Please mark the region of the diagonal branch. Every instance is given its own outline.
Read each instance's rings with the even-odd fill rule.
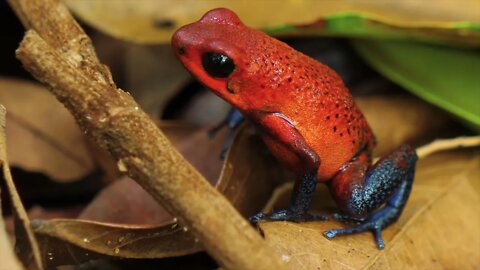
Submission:
[[[49,86],[50,91],[64,104],[74,116],[81,129],[118,161],[119,168],[123,169],[156,199],[193,231],[211,255],[223,266],[228,269],[282,269],[286,267],[249,224],[239,214],[226,199],[211,186],[176,150],[157,127],[128,94],[114,85],[108,69],[99,62],[95,54],[90,40],[61,3],[55,0],[8,0],[26,27],[34,29],[27,32],[17,51],[17,57],[34,77]]]

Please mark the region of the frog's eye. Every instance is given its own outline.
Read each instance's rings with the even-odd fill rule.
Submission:
[[[202,64],[204,69],[209,75],[213,77],[224,78],[228,77],[235,69],[235,65],[232,59],[225,55],[220,53],[210,52],[205,52],[202,57]]]

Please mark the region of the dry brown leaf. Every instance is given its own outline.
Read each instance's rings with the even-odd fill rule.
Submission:
[[[243,216],[248,217],[257,213],[262,206],[266,204],[274,189],[280,184],[293,179],[290,173],[280,166],[273,156],[270,154],[258,135],[248,125],[244,125],[238,132],[227,155],[219,180],[216,186],[219,191],[226,196],[235,207]]]
[[[156,119],[162,115],[166,103],[191,80],[191,76],[184,68],[172,52],[170,45],[166,45],[149,46],[122,41],[95,31],[91,31],[89,34],[93,42],[98,57],[111,69],[113,76],[119,85],[123,88],[129,91],[144,111]]]
[[[316,222],[298,224],[286,222],[263,222],[259,224],[267,242],[295,269],[461,269],[475,269],[480,267],[480,240],[479,236],[480,220],[478,213],[478,206],[480,202],[480,156],[478,150],[454,151],[437,154],[419,161],[412,194],[400,219],[382,233],[387,247],[382,251],[377,249],[371,233],[337,237],[328,241],[321,233],[332,228],[349,226],[336,221]],[[324,205],[332,206],[331,202],[315,204],[314,208],[325,210]],[[317,196],[324,196],[327,191],[323,189]]]
[[[449,134],[449,128],[454,124],[450,117],[440,110],[429,104],[412,96],[404,95],[386,95],[384,96],[372,96],[357,98],[356,102],[359,106],[364,114],[373,130],[378,142],[378,144],[374,150],[374,156],[379,156],[391,151],[395,148],[404,143],[408,143],[415,146],[421,145],[438,138],[441,133],[442,137]]]
[[[208,10],[219,7],[226,7],[236,11],[245,23],[252,27],[263,28],[296,24],[302,25],[314,22],[321,17],[335,13],[357,11],[372,15],[376,18],[395,26],[402,25],[424,25],[429,26],[436,25],[451,21],[479,21],[478,4],[471,1],[464,1],[460,4],[453,0],[437,2],[434,6],[427,2],[415,1],[396,1],[392,0],[376,1],[360,1],[356,0],[336,1],[322,1],[321,5],[316,1],[234,1],[218,0],[204,1],[186,0],[154,1],[150,0],[134,1],[85,0],[81,1],[69,0],[65,2],[70,9],[86,23],[114,37],[140,43],[165,43],[169,41],[174,30],[183,25],[197,20]],[[275,12],[270,11],[275,8]]]
[[[219,181],[219,177],[223,162],[219,157],[225,138],[226,133],[222,132],[216,135],[214,139],[210,139],[208,136],[208,131],[205,129],[200,129],[193,133],[187,138],[176,143],[175,146],[187,160],[191,164],[211,183],[214,185]]]
[[[190,75],[184,68],[172,52],[170,45],[156,46],[146,46],[130,44],[126,47],[125,58],[125,82],[127,89],[132,89],[132,95],[135,99],[147,113],[155,117],[161,117],[163,110],[169,100],[180,91],[182,87],[188,83],[191,79]]]
[[[85,145],[85,139],[69,112],[43,87],[38,84],[15,79],[0,78],[0,100],[8,110],[7,118],[8,124],[7,128],[9,159],[12,166],[17,166],[29,171],[39,172],[49,175],[53,180],[64,181],[62,182],[76,180],[92,172],[94,165]]]
[[[157,124],[159,128],[163,131],[168,138],[174,145],[178,145],[189,138],[195,132],[199,130],[199,128],[190,124],[173,120],[172,121],[164,120]]]
[[[15,250],[23,264],[31,269],[35,269],[42,270],[43,268],[38,244],[30,227],[30,220],[29,220],[13,181],[11,174],[7,156],[6,127],[6,110],[4,106],[0,104],[0,164],[2,168],[3,180],[5,181],[6,191],[11,201],[12,209],[15,219],[15,231],[16,243]],[[2,217],[0,218],[2,227],[4,226]],[[0,228],[1,232],[4,228]],[[12,262],[11,263],[16,264],[16,262]]]
[[[115,258],[160,258],[178,256],[194,253],[201,250],[200,245],[188,231],[184,231],[182,227],[176,224],[169,224],[165,226],[124,226],[116,224],[99,223],[91,221],[60,219],[54,219],[45,221],[32,221],[32,227],[39,242],[43,260],[47,267],[69,264],[77,264],[84,261],[106,257]]]
[[[75,206],[71,206],[60,208],[46,208],[36,205],[27,210],[27,215],[30,220],[39,219],[47,220],[48,219],[58,218],[62,219],[75,218],[80,214],[83,209],[83,207],[79,205]],[[15,220],[12,214],[4,217],[5,222],[7,231],[13,239],[14,235],[14,229],[15,225],[14,224]]]
[[[112,224],[81,220],[58,219],[46,221],[34,221],[33,229],[41,244],[42,257],[49,267],[69,263],[77,263],[83,261],[106,256],[121,258],[160,258],[190,254],[201,250],[200,246],[190,234],[184,230],[182,226],[175,223],[170,223],[163,226]],[[244,216],[252,215],[265,204],[278,182],[283,181],[288,177],[268,153],[259,138],[253,134],[251,128],[243,127],[238,132],[231,150],[229,152],[220,177],[217,183],[217,189],[223,193]],[[196,160],[200,161],[202,157],[207,158],[207,163],[217,159],[224,139],[220,136],[216,139],[217,149],[207,151],[204,147],[209,144],[206,140],[206,132],[202,130],[202,134],[194,133],[192,141],[188,140],[188,147],[183,150],[193,151],[192,147],[204,153],[196,155]],[[123,214],[128,215],[128,210]]]
[[[82,212],[78,218],[80,219],[119,224],[122,226],[127,226],[131,224],[146,224],[153,225],[164,224],[172,220],[171,215],[160,205],[143,189],[133,180],[127,177],[124,177],[116,181],[101,191],[96,197]]]

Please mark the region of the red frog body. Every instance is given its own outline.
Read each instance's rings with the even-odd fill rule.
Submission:
[[[261,213],[252,218],[254,222],[264,219],[271,220],[308,221],[324,218],[306,213],[317,182],[327,182],[341,209],[350,216],[364,217],[393,197],[402,197],[403,202],[407,199],[395,193],[409,193],[412,181],[404,180],[413,177],[416,154],[409,146],[402,146],[372,168],[370,157],[375,141],[372,131],[340,77],[330,68],[257,30],[245,26],[233,11],[225,9],[215,9],[204,15],[199,21],[180,28],[171,39],[174,51],[187,69],[201,82],[222,98],[241,111],[244,116],[255,124],[269,149],[275,157],[297,175],[296,186],[290,209],[278,211],[269,215]],[[392,184],[376,181],[373,188],[379,188],[380,198],[367,207],[360,201],[369,199],[373,196],[365,193],[368,187],[366,173],[377,167],[380,174],[401,179]],[[338,234],[352,233],[347,229],[334,229],[325,233],[330,238]],[[379,247],[384,247],[378,231],[377,240]],[[380,222],[391,224],[391,219]],[[345,215],[335,216],[344,219]]]

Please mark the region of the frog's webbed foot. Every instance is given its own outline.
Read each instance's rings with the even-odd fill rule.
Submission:
[[[273,221],[284,221],[299,222],[318,221],[328,220],[326,219],[328,218],[322,215],[312,214],[305,212],[298,212],[287,209],[275,211],[269,214],[264,214],[266,213],[261,212],[249,218],[250,222],[256,223],[262,220]]]
[[[351,228],[346,228],[332,229],[323,233],[329,240],[338,235],[354,234],[366,231],[372,231],[374,234],[377,246],[379,249],[383,249],[385,246],[382,236],[381,231],[390,224],[395,221],[399,217],[401,213],[401,209],[397,207],[387,205],[374,213],[369,217],[360,222],[358,225]],[[359,219],[353,218],[348,218],[350,220],[357,220]],[[341,218],[346,218],[345,216]]]
[[[368,162],[369,158],[364,152],[356,157],[333,178],[330,185],[337,202],[340,206],[342,210],[355,217],[367,217],[364,219],[359,219],[337,214],[333,217],[345,221],[355,221],[357,225],[351,228],[333,229],[327,231],[323,234],[330,239],[338,235],[351,234],[367,231],[372,231],[375,236],[376,243],[379,249],[383,249],[385,245],[381,233],[382,229],[395,222],[399,217],[408,199],[413,182],[414,171],[417,158],[415,151],[407,145],[402,145],[391,153],[381,159],[368,169]],[[344,179],[349,179],[349,181],[344,181]]]

